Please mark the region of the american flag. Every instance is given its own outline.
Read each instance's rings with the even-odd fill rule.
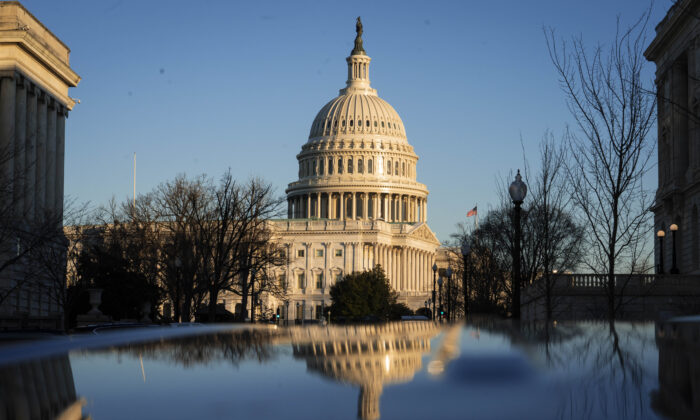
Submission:
[[[477,214],[477,207],[476,205],[473,209],[468,212],[467,211],[466,217],[476,216]]]

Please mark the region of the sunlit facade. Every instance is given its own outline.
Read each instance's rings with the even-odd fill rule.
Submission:
[[[427,187],[417,181],[417,154],[408,142],[403,122],[394,108],[377,95],[377,91],[370,86],[369,72],[371,59],[362,46],[360,21],[354,50],[347,59],[348,71],[347,83],[337,96],[322,107],[312,122],[309,137],[297,157],[299,164],[298,178],[286,188],[288,219],[273,221],[274,229],[286,252],[287,264],[273,269],[273,275],[287,286],[287,299],[264,298],[264,306],[292,319],[320,317],[324,306],[330,305],[329,288],[346,273],[367,270],[380,264],[402,302],[415,309],[423,306],[432,288],[432,265],[440,243],[427,224]]]

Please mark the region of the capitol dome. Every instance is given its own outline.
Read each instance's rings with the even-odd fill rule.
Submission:
[[[314,120],[310,130],[309,141],[325,136],[335,136],[345,134],[373,134],[402,139],[406,139],[403,124],[398,114],[390,104],[374,94],[360,93],[349,93],[345,92],[326,104],[319,112]]]
[[[388,222],[419,223],[426,221],[427,188],[416,180],[416,168],[418,157],[407,140],[404,124],[395,109],[377,95],[377,91],[370,86],[369,68],[371,60],[362,46],[362,25],[358,18],[354,49],[346,60],[348,68],[346,86],[339,91],[339,95],[324,105],[313,120],[308,139],[297,156],[299,164],[298,180],[289,184],[286,191],[288,202],[288,218],[293,219],[383,220]]]

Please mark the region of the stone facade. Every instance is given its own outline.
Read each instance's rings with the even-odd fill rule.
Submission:
[[[658,184],[655,203],[653,207],[655,231],[664,230],[666,234],[663,238],[663,267],[660,267],[661,260],[659,238],[654,238],[657,271],[669,273],[673,263],[673,236],[669,228],[671,224],[677,224],[676,241],[676,265],[681,274],[700,274],[700,75],[700,21],[697,17],[700,13],[700,0],[683,0],[675,3],[669,10],[666,16],[656,27],[656,36],[645,52],[646,58],[656,64],[656,84],[658,95]]]
[[[0,180],[1,184],[0,205],[4,221],[29,227],[40,224],[49,216],[59,221],[63,211],[65,138],[65,121],[75,102],[68,94],[69,87],[76,87],[81,78],[69,67],[69,48],[64,44],[18,2],[0,2]],[[15,289],[0,305],[0,326],[7,326],[8,321],[22,319],[23,325],[28,320],[50,319],[60,311],[56,304],[48,301],[35,283],[31,287],[16,287],[21,270],[4,270],[0,278],[0,291]],[[3,253],[15,247],[2,244]],[[36,326],[47,326],[40,323]]]
[[[287,297],[284,301],[265,296],[263,307],[278,311],[284,319],[319,318],[325,306],[330,305],[329,289],[341,276],[356,271],[369,270],[379,264],[385,270],[393,288],[399,293],[400,301],[415,309],[423,306],[432,288],[432,267],[440,243],[427,224],[427,187],[417,181],[416,165],[418,158],[408,141],[403,123],[393,107],[377,96],[377,91],[370,86],[369,73],[370,58],[361,46],[361,31],[358,36],[360,48],[355,48],[347,59],[348,71],[347,85],[338,96],[327,103],[314,118],[308,139],[297,156],[299,164],[298,179],[287,186],[288,219],[273,221],[273,227],[279,241],[286,249],[287,265],[273,269],[275,277],[287,285]]]

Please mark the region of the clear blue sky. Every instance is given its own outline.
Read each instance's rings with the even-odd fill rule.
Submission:
[[[205,173],[217,178],[230,166],[236,177],[260,176],[274,184],[280,196],[297,175],[296,155],[307,139],[311,122],[319,109],[343,87],[346,77],[346,58],[353,46],[355,17],[361,14],[364,25],[364,46],[372,60],[371,79],[380,96],[394,106],[404,121],[409,141],[419,156],[418,179],[429,187],[429,224],[441,240],[446,240],[467,211],[478,203],[481,216],[497,201],[495,178],[522,166],[521,135],[531,163],[536,161],[537,143],[548,128],[559,138],[570,118],[545,46],[542,25],[554,27],[560,36],[582,35],[589,45],[612,39],[618,14],[627,23],[639,17],[650,4],[644,0],[534,1],[356,1],[352,2],[250,1],[161,1],[27,0],[22,3],[71,48],[71,66],[83,79],[70,95],[81,100],[69,117],[66,130],[66,195],[99,206],[114,196],[121,201],[131,196],[132,153],[137,152],[137,193],[144,193],[179,173],[194,175]],[[671,0],[655,0],[650,33],[671,4]],[[653,81],[654,64],[648,64],[648,81]],[[656,188],[654,174],[647,187]]]

